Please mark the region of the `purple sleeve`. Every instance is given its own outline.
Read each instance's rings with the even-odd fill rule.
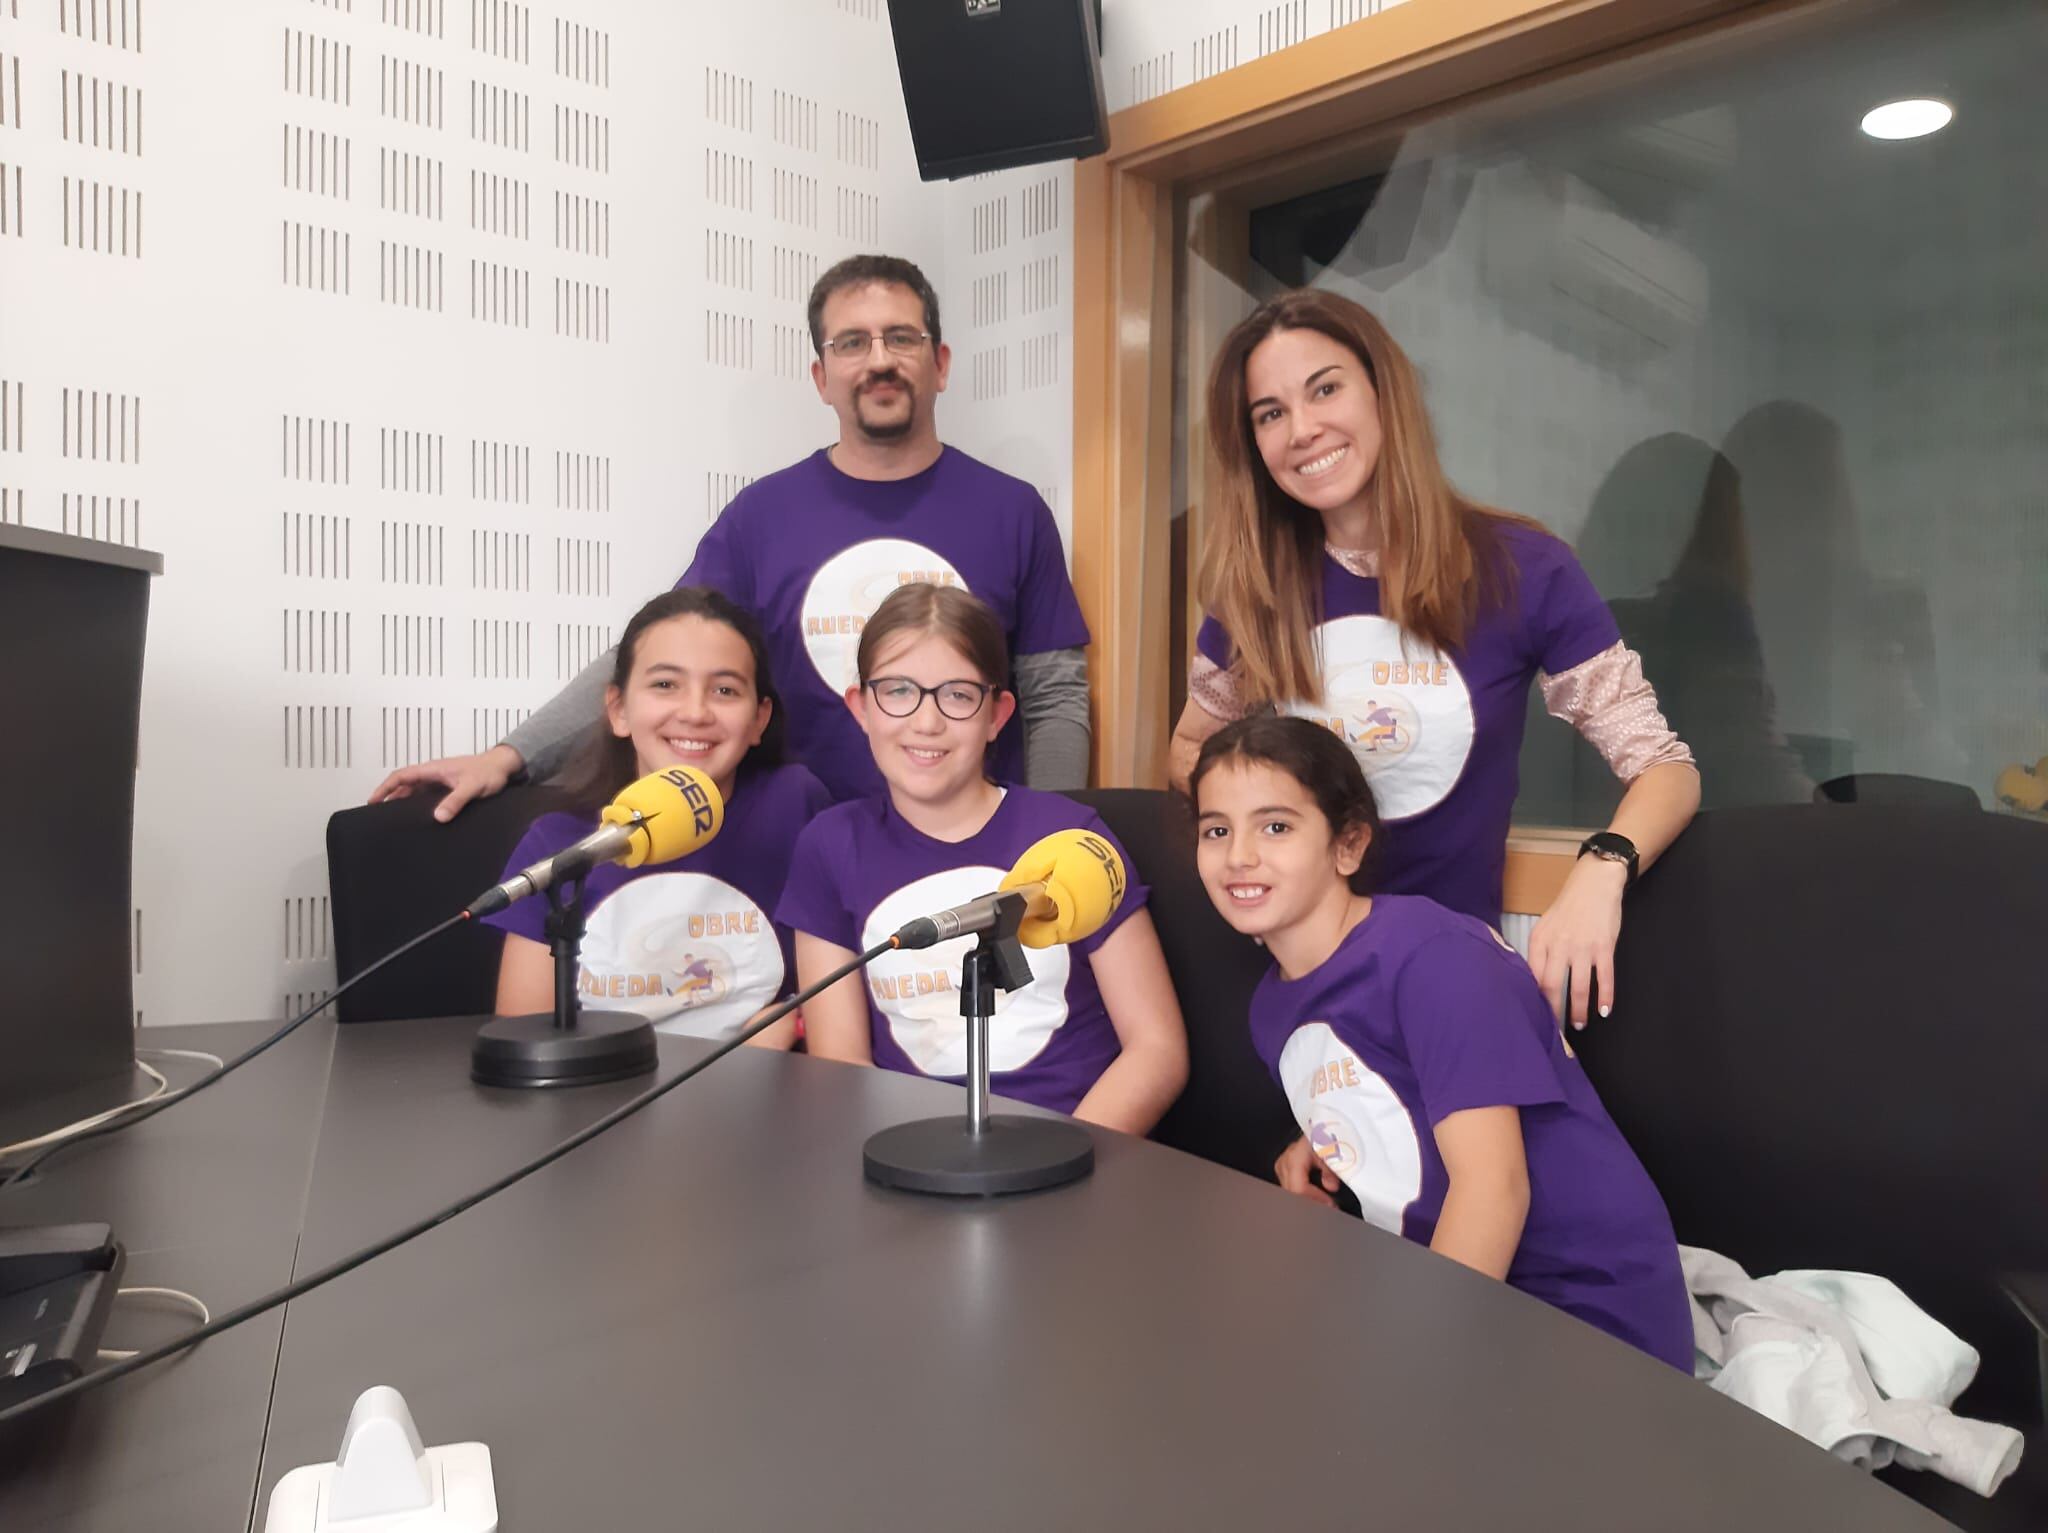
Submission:
[[[799,836],[792,851],[789,872],[773,918],[775,923],[796,932],[804,932],[852,951],[860,951],[860,915],[848,908],[841,878],[851,872],[845,821],[834,815],[813,820]]]
[[[571,816],[555,813],[542,816],[530,826],[513,851],[502,876],[508,878],[534,863],[561,851],[595,826],[582,824]],[[544,898],[527,898],[483,919],[487,924],[540,943],[548,941],[544,926],[549,906]]]
[[[1220,667],[1227,669],[1233,660],[1231,642],[1225,628],[1212,616],[1205,616],[1198,629],[1195,641],[1196,651]]]
[[[736,513],[744,503],[747,494],[744,490],[722,512],[701,538],[688,567],[678,582],[677,586],[698,585],[717,590],[748,610],[756,610],[750,570],[739,546]]]
[[[1013,656],[1085,647],[1091,637],[1072,587],[1057,526],[1048,507],[1033,491],[1029,493],[1024,548],[1020,550],[1021,570],[1012,647]]]
[[[1554,676],[1577,666],[1620,642],[1621,635],[1612,613],[1570,548],[1548,534],[1529,534],[1540,541],[1522,563],[1522,606],[1530,654],[1541,671]]]
[[[1554,1025],[1532,975],[1512,951],[1492,949],[1487,938],[1471,932],[1448,932],[1427,939],[1406,958],[1394,987],[1396,1017],[1432,1128],[1453,1112],[1485,1107],[1542,1105],[1566,1100],[1542,1030]]]
[[[835,801],[830,791],[819,779],[807,772],[803,798],[803,818],[806,826],[820,814],[834,805]]]
[[[1076,827],[1100,836],[1114,847],[1125,869],[1125,891],[1121,901],[1106,923],[1094,933],[1074,945],[1077,950],[1090,958],[1130,916],[1147,905],[1149,898],[1149,889],[1127,851],[1100,818],[1091,813],[1085,813]]]

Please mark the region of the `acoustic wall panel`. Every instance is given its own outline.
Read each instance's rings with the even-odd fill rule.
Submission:
[[[1214,76],[1342,26],[1365,20],[1408,0],[1120,0],[1107,0],[1104,33],[1103,77],[1108,106],[1114,112]]]
[[[1066,361],[1071,323],[1071,168],[1038,166],[977,176],[956,184],[949,207],[944,261],[951,301],[948,335],[955,352],[954,386],[948,397],[948,439],[1039,488],[1064,534],[1070,532],[1067,490],[1071,480],[1072,392]]]
[[[802,304],[826,264],[859,248],[908,253],[946,290],[943,191],[916,181],[883,8],[872,0],[769,0],[723,9],[610,0],[548,5],[499,0],[0,0],[0,519],[158,549],[138,785],[136,912],[139,1021],[168,1023],[281,1014],[332,981],[331,923],[322,850],[325,817],[410,759],[487,748],[611,644],[636,605],[677,578],[708,520],[745,484],[831,439],[834,425],[812,390]]]

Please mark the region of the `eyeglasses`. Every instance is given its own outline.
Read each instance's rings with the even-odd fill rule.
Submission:
[[[826,341],[824,349],[836,358],[849,361],[870,354],[877,333],[848,331],[832,337]],[[917,354],[929,337],[927,333],[904,326],[895,326],[878,333],[885,348],[892,354],[905,357]]]
[[[870,680],[865,684],[882,712],[892,717],[907,718],[915,714],[927,696],[933,697],[942,716],[957,721],[971,720],[981,709],[989,694],[999,689],[991,685],[962,679],[944,682],[935,687],[923,687],[907,677],[884,677]]]

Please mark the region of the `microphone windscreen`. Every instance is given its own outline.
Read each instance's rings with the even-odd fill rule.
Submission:
[[[1106,924],[1122,902],[1126,886],[1125,868],[1116,849],[1102,836],[1079,828],[1052,833],[1025,851],[1000,885],[1005,890],[1042,883],[1055,911],[1051,916],[1029,915],[1020,926],[1019,939],[1028,947],[1045,947],[1083,940]]]
[[[618,860],[627,867],[664,863],[687,855],[714,839],[722,825],[724,808],[721,796],[709,776],[693,767],[678,765],[639,779],[620,792],[598,815],[603,824],[635,826],[628,853]]]

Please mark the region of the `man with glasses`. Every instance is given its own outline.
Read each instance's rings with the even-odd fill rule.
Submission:
[[[854,658],[864,620],[890,591],[909,580],[961,585],[991,606],[1005,625],[1019,710],[996,743],[990,768],[998,779],[1054,791],[1086,785],[1089,734],[1085,647],[1089,636],[1070,582],[1056,524],[1036,490],[939,441],[934,402],[947,384],[951,353],[941,340],[938,299],[920,269],[904,259],[867,255],[844,259],[820,276],[809,297],[813,384],[840,421],[836,443],[743,489],[705,534],[679,584],[711,585],[756,614],[766,631],[774,677],[784,704],[791,752],[841,799],[882,791],[881,778],[843,696],[856,681]],[[470,799],[496,793],[518,774],[544,779],[599,719],[615,656],[608,652],[491,751],[404,767],[378,785],[372,803],[436,783],[449,788],[435,815],[448,820]]]

